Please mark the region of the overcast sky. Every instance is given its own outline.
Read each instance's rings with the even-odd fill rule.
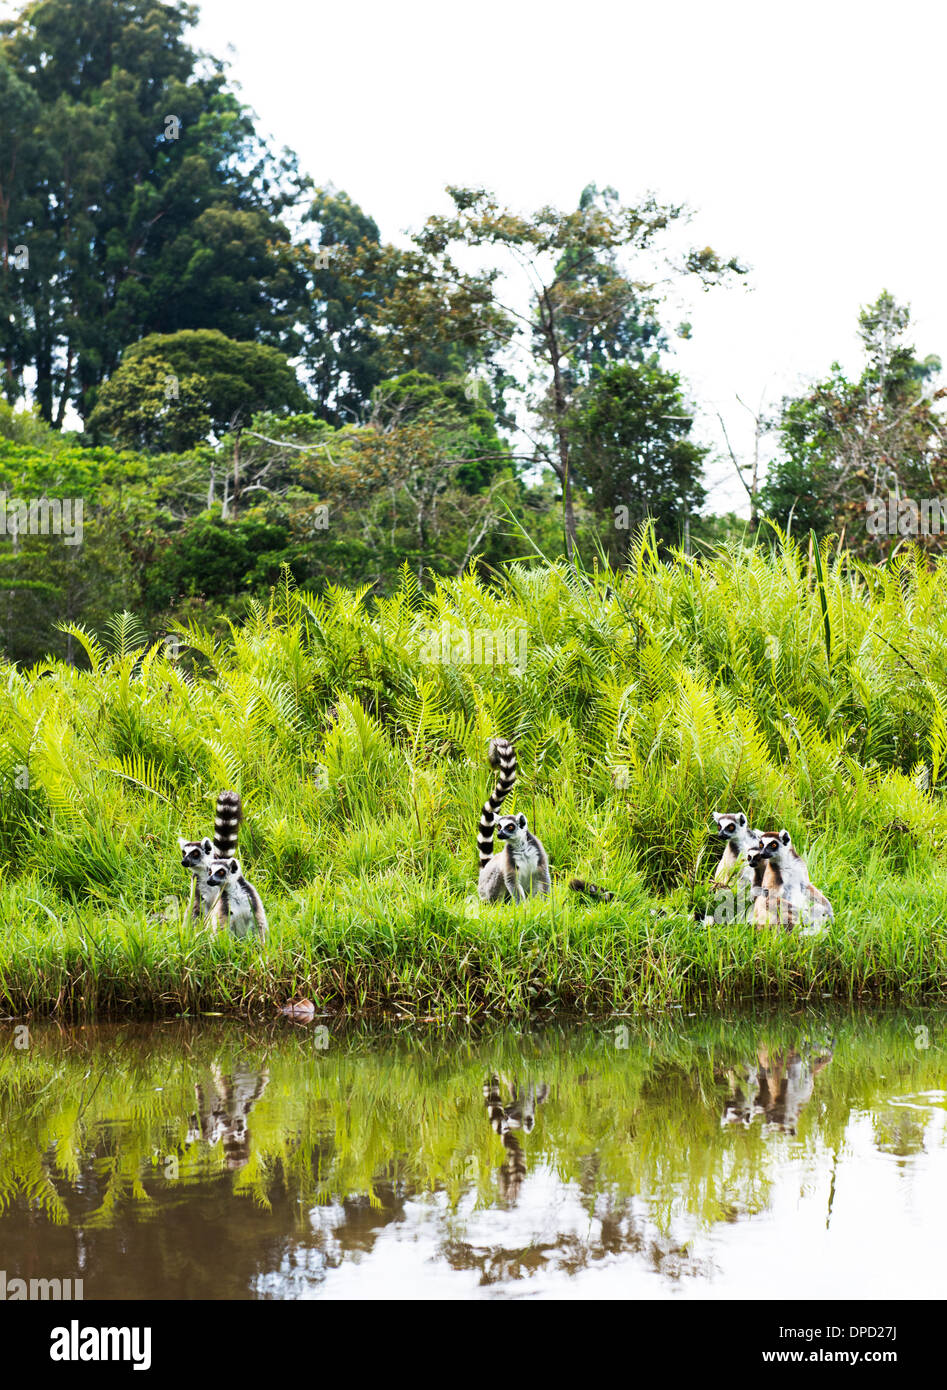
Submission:
[[[947,354],[947,277],[944,272],[944,65],[947,8],[930,3],[881,4],[802,0],[790,5],[594,0],[571,5],[512,1],[460,6],[417,0],[324,4],[279,0],[202,0],[198,44],[221,55],[231,43],[232,73],[267,133],[296,150],[305,171],[346,191],[375,218],[385,239],[419,226],[430,212],[445,208],[445,183],[483,183],[522,212],[549,202],[573,208],[585,183],[612,184],[627,203],[648,191],[695,208],[692,238],[751,264],[749,284],[698,295],[688,313],[695,335],[676,347],[675,362],[703,409],[698,424],[704,440],[723,447],[713,412],[722,410],[734,441],[748,452],[753,428],[734,398],[774,403],[838,359],[854,370],[860,362],[855,327],[858,309],[886,288],[913,306],[918,350]],[[715,509],[738,503],[742,494],[722,464],[709,466]]]
[[[695,209],[691,238],[752,265],[747,284],[696,295],[687,313],[694,339],[677,343],[674,363],[702,408],[697,424],[703,440],[723,447],[713,413],[722,410],[735,443],[748,452],[753,428],[734,397],[771,403],[825,371],[834,357],[854,371],[860,361],[855,329],[857,310],[885,288],[912,305],[918,351],[947,354],[947,277],[944,272],[944,63],[947,7],[932,4],[797,0],[791,5],[675,0],[586,0],[580,5],[511,0],[462,6],[418,0],[313,3],[309,0],[202,0],[196,44],[230,61],[232,74],[266,134],[293,148],[314,180],[344,189],[376,220],[386,240],[419,226],[433,210],[446,210],[445,183],[482,183],[524,213],[548,202],[572,209],[587,182],[614,186],[627,203],[648,191]],[[714,510],[739,503],[742,493],[727,466],[710,463]]]

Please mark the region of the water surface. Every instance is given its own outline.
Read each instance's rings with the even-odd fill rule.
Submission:
[[[419,1023],[394,1032],[345,1032],[325,1020],[258,1031],[216,1021],[76,1028],[0,1026],[0,1268],[8,1278],[82,1278],[85,1298],[220,1299],[426,1297],[730,1298],[943,1297],[947,1289],[940,1250],[947,1209],[947,1013],[929,1012],[629,1018],[528,1033],[449,1034]]]

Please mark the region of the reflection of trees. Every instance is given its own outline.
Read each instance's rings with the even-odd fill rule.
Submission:
[[[916,1098],[911,1098],[892,1103],[874,1113],[872,1119],[875,1143],[879,1151],[904,1159],[925,1152],[925,1137],[930,1115],[929,1108]]]
[[[651,1271],[673,1281],[712,1273],[712,1261],[696,1257],[685,1245],[659,1232],[634,1198],[609,1193],[600,1194],[583,1219],[584,1230],[581,1235],[573,1231],[544,1233],[524,1247],[514,1248],[499,1244],[487,1246],[455,1237],[444,1242],[441,1250],[452,1269],[479,1271],[482,1286],[559,1273],[571,1276],[594,1267],[598,1262],[620,1256],[634,1255]]]

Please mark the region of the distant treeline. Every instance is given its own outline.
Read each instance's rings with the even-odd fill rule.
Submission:
[[[649,519],[662,546],[700,549],[740,531],[754,537],[763,518],[824,536],[844,529],[849,549],[879,559],[920,528],[886,500],[946,495],[937,357],[918,359],[908,341],[909,313],[886,293],[860,315],[865,370],[852,382],[834,364],[825,380],[757,421],[756,458],[722,457],[747,490],[750,524],[706,515],[705,448],[692,438],[696,407],[670,361],[672,339],[690,336],[690,324],[666,325],[667,298],[653,271],[682,208],[647,199],[625,206],[614,189],[587,185],[573,211],[545,207],[530,216],[500,205],[487,189],[449,187],[450,214],[429,216],[407,247],[385,243],[374,220],[340,189],[316,186],[291,151],[273,148],[233,89],[225,65],[188,44],[195,7],[144,0],[35,0],[0,28],[0,379],[7,409],[0,423],[0,647],[19,661],[65,646],[52,629],[55,619],[95,624],[119,607],[134,607],[151,627],[200,607],[206,620],[235,614],[243,594],[264,592],[284,563],[305,584],[369,584],[388,592],[405,561],[423,580],[534,551],[625,564],[636,528]],[[707,288],[735,281],[747,267],[707,246],[676,257],[670,279]],[[81,537],[30,522],[29,503],[59,498],[81,512]],[[885,498],[885,529],[865,520]]]

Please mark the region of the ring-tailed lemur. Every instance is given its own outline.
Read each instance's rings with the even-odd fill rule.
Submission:
[[[190,1124],[185,1141],[187,1145],[202,1140],[212,1147],[221,1141],[227,1169],[233,1170],[245,1167],[250,1155],[250,1140],[248,1121],[251,1110],[266,1088],[269,1078],[268,1070],[224,1073],[215,1060],[211,1067],[213,1086],[206,1094],[202,1083],[195,1084],[198,1111],[190,1116]]]
[[[532,894],[548,895],[550,884],[548,857],[542,843],[529,831],[526,816],[521,813],[515,816],[501,816],[496,823],[496,837],[505,846],[481,865],[478,884],[479,895],[484,901],[491,902],[509,898],[520,902]]]
[[[494,788],[482,808],[478,830],[478,845],[481,870],[487,864],[493,853],[495,814],[514,786],[517,774],[517,765],[515,751],[510,741],[500,738],[491,739],[488,752],[488,759],[492,767],[500,771]]]
[[[550,880],[548,857],[542,843],[529,831],[525,814],[497,817],[496,812],[515,784],[517,770],[515,750],[506,739],[492,739],[489,748],[489,762],[499,773],[495,786],[482,808],[478,830],[479,872],[478,889],[481,899],[491,902],[508,898],[519,901],[534,893],[545,894],[549,892]],[[497,853],[493,853],[494,835],[504,846]]]
[[[260,896],[255,887],[244,878],[239,862],[233,858],[228,861],[215,861],[207,874],[207,881],[217,895],[210,913],[210,918],[214,933],[221,927],[229,927],[236,937],[245,937],[256,927],[262,943],[266,939],[267,920]]]
[[[521,901],[531,894],[547,895],[551,885],[548,855],[540,840],[530,832],[525,814],[497,817],[496,812],[515,785],[517,770],[515,750],[507,739],[492,739],[488,756],[491,764],[499,773],[495,786],[482,808],[478,830],[479,872],[478,889],[481,899],[488,902],[510,899]],[[609,902],[614,896],[606,890],[580,879],[572,879],[569,888]],[[493,854],[494,836],[503,843],[503,848]]]
[[[508,1104],[503,1101],[499,1077],[494,1073],[482,1087],[489,1122],[500,1138],[506,1151],[506,1156],[499,1170],[500,1188],[504,1199],[515,1201],[526,1172],[526,1160],[516,1131],[521,1130],[528,1134],[534,1128],[536,1107],[544,1102],[550,1093],[548,1084],[528,1084],[521,1094],[515,1081],[506,1083],[512,1096]]]
[[[714,874],[713,885],[717,887],[732,887],[735,872],[739,866],[736,882],[738,886],[753,887],[754,873],[747,856],[753,847],[758,843],[761,832],[752,830],[744,813],[712,813],[712,817],[716,824],[716,835],[725,842],[723,852]]]
[[[826,919],[834,919],[834,912],[828,899],[811,882],[805,862],[794,848],[788,831],[784,829],[778,832],[764,832],[759,840],[757,870],[761,861],[764,867],[761,883],[761,892],[756,900],[753,919],[757,926],[780,923],[790,929],[801,922],[820,927]]]
[[[197,843],[179,839],[183,867],[189,870],[193,876],[188,915],[198,920],[210,911],[218,895],[218,890],[209,884],[207,876],[215,861],[231,858],[236,848],[239,826],[242,819],[242,805],[240,795],[233,791],[223,791],[217,796],[213,842],[208,836]]]
[[[761,889],[766,864],[762,850],[762,841],[764,836],[775,832],[759,832],[759,840],[748,848],[746,855],[747,866],[752,874],[753,889]],[[758,892],[753,896],[759,896]]]

